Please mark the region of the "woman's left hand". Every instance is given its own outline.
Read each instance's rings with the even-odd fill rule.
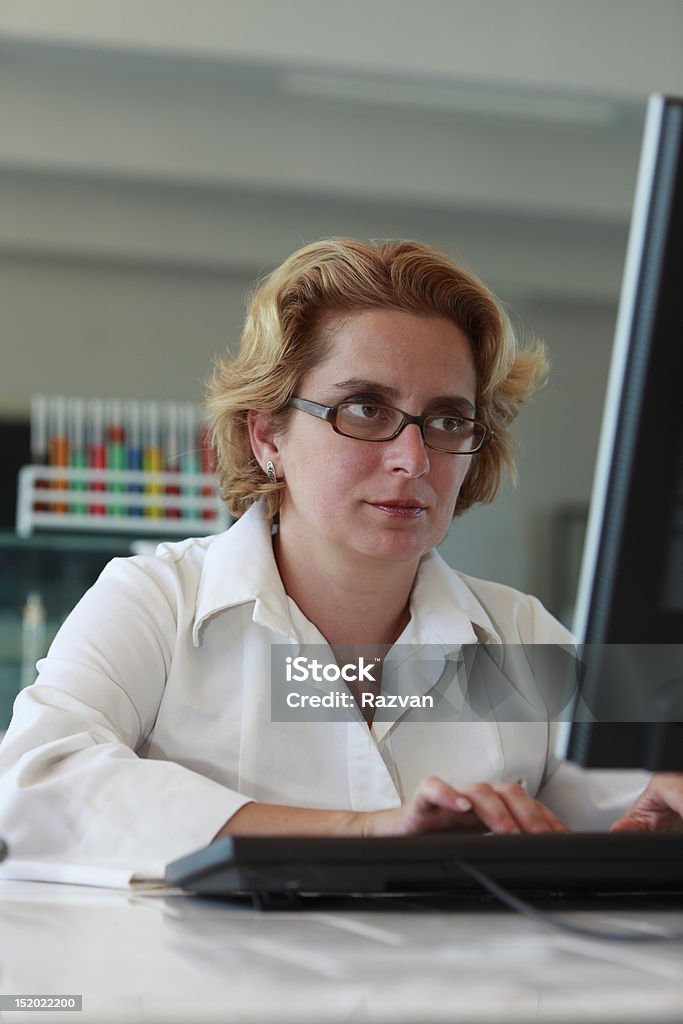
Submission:
[[[683,831],[683,773],[656,773],[643,792],[625,815],[612,826],[611,831],[615,832],[638,831]]]

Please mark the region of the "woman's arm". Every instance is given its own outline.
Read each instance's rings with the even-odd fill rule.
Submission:
[[[247,802],[248,798],[172,760],[137,755],[157,721],[178,629],[174,569],[158,559],[155,578],[144,570],[144,561],[115,560],[70,615],[41,663],[38,682],[20,693],[15,704],[13,719],[0,748],[0,821],[13,858],[35,861],[53,860],[75,864],[100,864],[155,874],[170,860],[206,843],[225,820]]]
[[[481,783],[468,785],[455,789],[437,777],[428,777],[422,780],[411,800],[401,807],[370,812],[328,811],[255,803],[247,804],[230,818],[213,839],[242,835],[282,835],[379,836],[404,835],[446,830],[489,831],[500,833],[517,833],[568,832],[568,828],[548,809],[528,795],[522,786],[515,783],[492,785]]]

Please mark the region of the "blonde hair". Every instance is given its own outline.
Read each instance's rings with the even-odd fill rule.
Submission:
[[[546,377],[548,365],[543,344],[538,342],[528,349],[520,349],[512,324],[501,304],[479,279],[434,248],[414,241],[369,242],[332,238],[308,245],[294,253],[260,283],[251,297],[238,354],[221,359],[214,372],[207,401],[217,455],[217,471],[224,500],[233,515],[239,517],[259,498],[265,495],[269,517],[278,513],[284,482],[270,483],[252,452],[247,423],[248,410],[270,412],[278,429],[284,430],[291,411],[285,408],[306,374],[326,356],[332,335],[324,329],[336,315],[385,308],[450,320],[466,334],[472,345],[478,384],[476,417],[484,421],[493,433],[493,441],[474,456],[454,509],[454,517],[477,502],[490,503],[502,486],[506,469],[515,477],[514,442],[508,427],[522,405]]]

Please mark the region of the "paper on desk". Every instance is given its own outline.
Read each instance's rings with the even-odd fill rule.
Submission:
[[[0,864],[0,880],[40,881],[120,889],[133,889],[137,891],[147,891],[166,890],[167,886],[162,877],[140,875],[124,868],[113,868],[104,866],[80,865],[49,861],[45,862],[11,858]]]

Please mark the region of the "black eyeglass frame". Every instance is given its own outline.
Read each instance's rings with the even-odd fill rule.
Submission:
[[[475,455],[490,444],[494,437],[493,433],[483,421],[470,417],[458,415],[453,417],[475,424],[483,429],[484,433],[478,446],[468,451],[455,451],[434,446],[426,440],[424,427],[426,421],[443,416],[444,414],[431,413],[415,416],[393,406],[383,403],[369,402],[365,403],[357,400],[344,400],[331,407],[294,396],[287,401],[287,406],[309,414],[329,423],[335,432],[341,436],[373,443],[384,443],[395,439],[409,424],[418,425],[425,446],[433,450],[454,455]],[[379,409],[385,409],[400,413],[403,418],[394,432],[387,438],[367,438],[349,434],[338,428],[336,420],[339,408],[345,406],[370,404]]]

